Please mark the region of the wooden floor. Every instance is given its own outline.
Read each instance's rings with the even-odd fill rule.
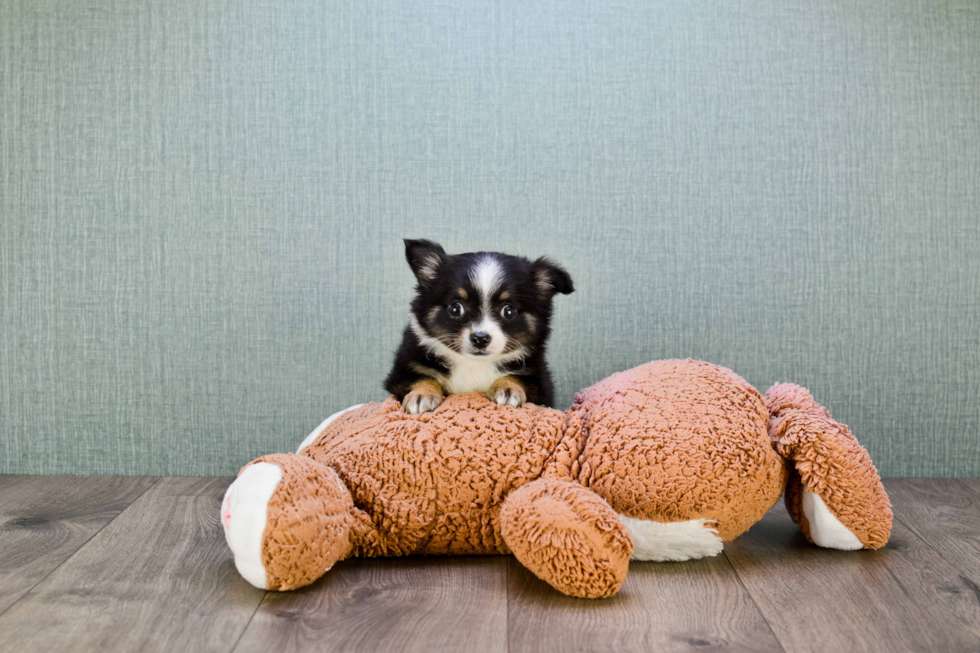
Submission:
[[[980,480],[907,480],[886,482],[897,515],[890,544],[878,552],[844,553],[809,546],[779,503],[764,519],[715,558],[685,563],[634,563],[619,596],[605,601],[575,600],[556,593],[509,557],[412,558],[343,562],[310,588],[288,593],[268,593],[252,588],[236,573],[218,521],[220,499],[230,479],[122,477],[50,477],[0,476],[0,651],[239,651],[609,651],[613,650],[890,651],[980,651]]]

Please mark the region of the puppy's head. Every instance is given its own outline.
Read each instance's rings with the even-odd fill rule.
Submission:
[[[487,252],[448,255],[439,244],[426,240],[406,240],[406,257],[418,282],[416,296],[411,305],[413,329],[423,344],[450,358],[459,356],[489,361],[519,360],[542,346],[549,335],[553,296],[558,293],[569,294],[574,290],[571,278],[565,270],[544,258],[531,261],[523,257]]]

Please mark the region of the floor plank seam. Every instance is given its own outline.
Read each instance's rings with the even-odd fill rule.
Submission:
[[[755,597],[743,581],[736,566],[732,562],[723,548],[722,554],[730,568],[734,574],[737,581],[751,601],[772,635],[774,640],[779,646],[784,653],[789,653],[784,643],[778,636],[764,612],[762,608],[758,603]]]
[[[930,542],[909,522],[900,518],[893,513],[893,520],[901,524],[927,548],[933,552],[941,559],[960,574],[962,579],[968,583],[973,582],[962,576],[970,573],[970,570],[965,570],[958,564],[945,555],[942,551]],[[978,595],[978,603],[980,603],[980,595]]]
[[[270,594],[270,591],[265,591],[261,600],[257,603],[253,612],[249,618],[245,623],[238,637],[229,651],[229,653],[234,653],[241,641],[258,611],[268,598]]]
[[[22,594],[19,598],[0,612],[0,619],[11,609],[18,604],[32,592],[36,588],[55,572],[71,560],[84,548],[100,533],[128,510],[164,477],[159,476],[141,492],[122,510],[98,529],[88,538],[83,542],[67,557],[42,577]]]

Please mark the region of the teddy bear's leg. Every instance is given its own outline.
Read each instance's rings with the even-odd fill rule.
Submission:
[[[505,542],[520,562],[540,578],[565,594],[583,598],[601,598],[615,595],[627,575],[633,544],[627,531],[612,508],[599,496],[579,484],[549,479],[539,479],[516,490],[505,500],[500,513],[501,532]]]
[[[891,530],[892,514],[888,497],[867,452],[857,441],[846,426],[835,421],[823,407],[816,403],[806,389],[792,384],[775,384],[766,394],[765,399],[770,415],[769,434],[777,451],[791,462],[791,471],[785,497],[787,508],[808,539],[819,546],[844,550],[875,549],[885,546]]]
[[[309,585],[350,553],[353,501],[349,492],[335,471],[307,457],[290,454],[276,454],[262,457],[246,466],[227,490],[222,504],[221,521],[238,570],[247,581],[260,589],[287,590]]]

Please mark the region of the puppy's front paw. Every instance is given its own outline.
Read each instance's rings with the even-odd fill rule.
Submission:
[[[441,387],[436,382],[420,382],[413,386],[413,390],[405,396],[402,403],[402,408],[404,412],[416,415],[435,410],[442,402],[444,398],[441,391]]]
[[[526,400],[526,393],[520,382],[510,377],[503,377],[492,384],[487,393],[488,398],[497,404],[515,407],[521,407]]]

